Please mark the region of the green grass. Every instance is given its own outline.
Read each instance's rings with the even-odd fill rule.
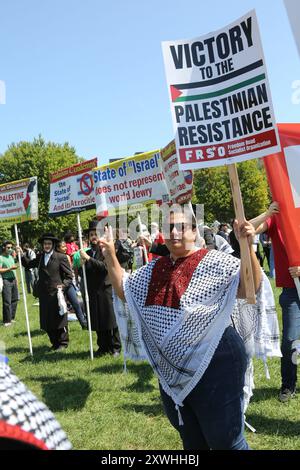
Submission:
[[[70,346],[65,352],[49,352],[49,343],[47,335],[39,330],[38,307],[32,305],[34,300],[29,295],[28,299],[34,354],[33,359],[29,354],[22,300],[19,305],[17,315],[17,323],[9,328],[0,327],[0,339],[5,342],[6,350],[11,368],[19,377],[54,413],[69,437],[75,449],[131,450],[136,449],[181,449],[181,442],[177,433],[165,418],[160,401],[157,383],[148,364],[128,362],[128,373],[123,373],[123,363],[121,358],[113,359],[109,357],[90,359],[88,333],[82,330],[76,321],[69,323],[70,333]],[[298,396],[288,404],[279,403],[277,397],[280,380],[280,360],[274,359],[269,361],[271,380],[265,378],[263,366],[259,361],[255,361],[255,381],[256,389],[247,413],[247,421],[258,430],[256,434],[246,431],[246,435],[252,449],[295,449],[300,447],[300,400]],[[275,289],[278,306],[279,290]]]

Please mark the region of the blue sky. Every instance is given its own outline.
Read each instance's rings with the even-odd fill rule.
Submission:
[[[6,84],[6,105],[0,105],[0,152],[4,152],[10,143],[22,140],[31,140],[40,134],[47,140],[63,143],[67,141],[74,146],[78,154],[87,159],[97,156],[99,164],[107,163],[108,159],[132,155],[135,151],[147,151],[166,145],[173,137],[171,117],[160,41],[195,37],[219,29],[255,7],[257,13],[268,70],[276,118],[278,122],[300,122],[300,105],[291,104],[292,82],[300,79],[300,60],[295,46],[282,0],[185,0],[152,0],[148,2],[140,0],[83,0],[2,0],[0,4],[1,23],[0,32],[0,78]]]

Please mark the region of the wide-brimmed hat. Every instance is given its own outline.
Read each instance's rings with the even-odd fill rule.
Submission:
[[[87,236],[88,235],[90,231],[95,230],[97,230],[97,226],[99,222],[98,220],[91,220],[89,223],[89,224],[88,228],[84,230],[84,232]]]
[[[51,233],[49,232],[44,234],[43,234],[41,238],[37,241],[40,243],[43,243],[44,240],[50,240],[54,242],[52,243],[56,243],[60,240]]]

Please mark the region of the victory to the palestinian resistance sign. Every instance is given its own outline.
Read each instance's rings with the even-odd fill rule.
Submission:
[[[0,219],[6,222],[11,222],[11,224],[16,224],[37,219],[38,217],[38,204],[37,181],[37,176],[24,179],[0,185]]]
[[[223,165],[265,156],[280,150],[266,68],[255,11],[253,10],[233,23],[220,30],[192,40],[180,40],[163,42],[163,53],[171,106],[178,161],[181,169],[189,169]]]
[[[93,173],[96,202],[96,213],[98,218],[104,217],[113,213],[118,212],[126,211],[128,206],[133,206],[139,204],[163,203],[170,201],[169,194],[160,163],[160,154],[159,150],[140,154],[120,160],[116,162],[96,168]]]
[[[92,172],[91,170],[97,166],[97,158],[95,158],[58,171],[52,174],[50,178],[50,198],[49,215],[53,217],[63,215],[79,212],[85,210],[95,208],[95,201]]]

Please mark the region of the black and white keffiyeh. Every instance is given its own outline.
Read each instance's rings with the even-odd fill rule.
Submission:
[[[28,436],[30,443],[30,435],[38,443],[50,450],[70,450],[72,447],[65,433],[60,426],[51,412],[44,403],[40,402],[12,372],[9,366],[0,361],[0,422],[7,423],[9,428],[14,430],[14,435]]]
[[[125,359],[142,360],[147,358],[154,370],[164,390],[175,402],[177,409],[202,377],[212,358],[226,327],[232,323],[244,340],[249,359],[255,355],[263,359],[269,356],[280,356],[278,324],[272,291],[268,279],[264,276],[257,298],[257,306],[251,306],[245,301],[237,301],[236,297],[240,276],[240,260],[227,254],[212,250],[207,253],[196,268],[187,289],[181,297],[179,309],[157,305],[145,305],[153,269],[157,259],[130,275],[124,272],[123,285],[126,301],[125,306],[114,294],[114,306],[124,350]]]

